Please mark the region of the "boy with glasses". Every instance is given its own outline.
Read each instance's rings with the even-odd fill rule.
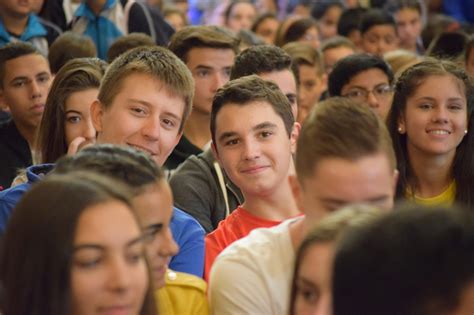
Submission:
[[[393,94],[392,84],[394,79],[393,73],[390,67],[385,61],[378,57],[367,54],[354,54],[342,59],[336,63],[328,79],[328,89],[330,96],[340,96],[347,97],[359,103],[365,103],[377,113],[383,121],[385,120],[391,106]]]

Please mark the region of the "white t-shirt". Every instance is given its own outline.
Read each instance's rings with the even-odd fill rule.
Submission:
[[[295,250],[292,244],[289,231],[289,225],[302,217],[288,220],[272,228],[261,228],[253,230],[248,236],[235,242],[225,249],[216,259],[210,273],[209,296],[211,309],[213,314],[288,314],[290,289],[295,259]]]

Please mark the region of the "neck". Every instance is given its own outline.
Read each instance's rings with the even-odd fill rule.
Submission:
[[[210,126],[210,115],[208,114],[193,110],[190,116],[185,125],[184,130],[184,134],[187,139],[194,145],[202,149],[208,144],[211,139]]]
[[[287,179],[284,184],[280,185],[280,187],[268,195],[250,195],[243,192],[245,201],[242,206],[252,214],[265,219],[275,221],[282,221],[298,215],[300,212],[293,197],[288,181]]]
[[[5,29],[14,34],[19,35],[23,33],[27,25],[28,21],[28,16],[25,16],[21,18],[18,18],[18,16],[14,16],[7,14],[2,14],[1,16]]]
[[[452,171],[455,152],[454,150],[452,154],[439,156],[440,155],[423,155],[418,152],[415,154],[410,154],[410,150],[408,150],[409,159],[414,176],[409,181],[413,183],[412,187],[415,194],[420,197],[427,198],[439,195],[449,186],[453,179],[453,175]]]
[[[87,1],[87,4],[95,15],[99,15],[103,7],[104,6],[96,1]]]
[[[417,53],[417,49],[416,42],[412,44],[409,43],[405,43],[400,45],[400,48],[402,48],[409,51],[416,53]]]
[[[28,143],[31,150],[33,150],[36,142],[36,138],[38,129],[38,127],[34,127],[22,126],[15,124],[18,130],[21,135]]]
[[[306,225],[306,220],[304,217],[292,223],[289,227],[290,232],[290,236],[294,250],[297,251],[308,232],[307,223]]]

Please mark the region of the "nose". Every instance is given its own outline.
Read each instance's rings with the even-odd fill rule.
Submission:
[[[107,282],[107,288],[111,291],[118,293],[126,292],[130,285],[132,272],[131,274],[128,266],[123,257],[114,257],[110,263],[108,267],[109,270]]]
[[[447,123],[448,121],[447,111],[445,107],[443,106],[438,106],[436,111],[435,112],[433,119],[434,122],[443,123]]]
[[[323,296],[321,299],[319,304],[312,314],[313,315],[323,315],[332,314],[332,306],[331,304],[332,300],[331,295],[327,295],[329,296]]]
[[[179,249],[178,245],[175,241],[169,228],[168,227],[167,231],[163,235],[163,239],[159,248],[159,255],[163,257],[170,257],[174,256],[178,253]]]
[[[83,136],[86,140],[90,141],[94,141],[96,137],[96,130],[94,127],[91,119],[88,119],[86,123],[83,132]]]
[[[249,160],[253,160],[259,158],[260,154],[260,147],[257,141],[253,139],[245,141],[244,146],[244,150],[243,155],[244,153],[244,159]]]
[[[370,91],[367,96],[367,104],[372,108],[378,108],[379,106],[379,102],[375,95],[373,91]]]
[[[152,141],[158,141],[160,136],[160,119],[156,117],[150,116],[143,120],[143,124],[141,129],[141,133],[147,140]]]
[[[212,91],[215,92],[225,84],[229,79],[227,76],[222,73],[219,73],[217,70],[214,76],[212,87]]]
[[[41,89],[37,81],[36,80],[32,80],[30,84],[31,92],[31,96],[33,99],[36,98],[41,97]]]

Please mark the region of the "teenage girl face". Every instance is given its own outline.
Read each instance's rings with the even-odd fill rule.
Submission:
[[[187,25],[184,24],[186,24],[182,16],[178,13],[172,13],[165,16],[165,20],[174,28],[176,32],[180,31],[180,30]]]
[[[71,285],[72,315],[112,314],[139,314],[141,309],[149,282],[144,253],[143,238],[138,224],[134,218],[130,208],[121,202],[117,201],[109,201],[86,208],[79,218],[75,235],[71,271]]]
[[[327,9],[325,13],[322,17],[318,23],[321,32],[321,36],[323,39],[327,39],[337,35],[337,27],[340,16],[342,12],[342,8],[336,5],[334,5]]]
[[[279,23],[277,19],[269,17],[269,18],[264,19],[258,26],[255,31],[255,33],[259,36],[268,44],[274,44],[275,42],[276,35],[279,25]]]
[[[458,79],[451,75],[433,75],[427,77],[419,86],[413,95],[407,99],[406,108],[399,121],[399,132],[407,135],[407,148],[410,155],[416,154],[420,155],[443,156],[454,158],[455,152],[457,147],[465,135],[468,117],[467,112],[467,103],[463,83]]]
[[[421,16],[419,11],[413,8],[404,8],[399,10],[395,15],[397,26],[398,35],[400,40],[400,45],[403,47],[409,47],[417,44],[416,43],[417,39],[421,34],[422,29]]]
[[[318,49],[320,45],[319,33],[316,27],[315,26],[313,27],[308,28],[301,38],[299,40],[300,42],[304,42],[308,44],[313,47],[313,48]]]
[[[299,315],[330,315],[332,311],[331,305],[332,301],[331,289],[332,267],[334,252],[333,243],[317,243],[309,247],[304,254],[300,263],[298,272],[295,279],[296,285],[296,291],[294,309],[294,314]]]
[[[84,138],[83,144],[95,142],[96,135],[96,131],[92,123],[90,112],[91,104],[97,99],[98,93],[98,88],[91,88],[85,90],[72,93],[66,100],[65,105],[65,119],[64,124],[66,144],[69,146],[73,140],[80,137]]]
[[[139,221],[147,237],[146,246],[147,257],[151,268],[154,286],[157,290],[165,285],[165,276],[171,257],[177,254],[179,248],[173,238],[170,228],[170,223],[173,212],[173,200],[171,190],[168,183],[164,180],[147,187],[144,192],[132,200]]]
[[[241,29],[248,30],[250,29],[254,20],[256,16],[256,10],[254,6],[250,3],[238,3],[234,5],[231,11],[227,20],[227,24],[226,26],[235,32],[239,32]]]

